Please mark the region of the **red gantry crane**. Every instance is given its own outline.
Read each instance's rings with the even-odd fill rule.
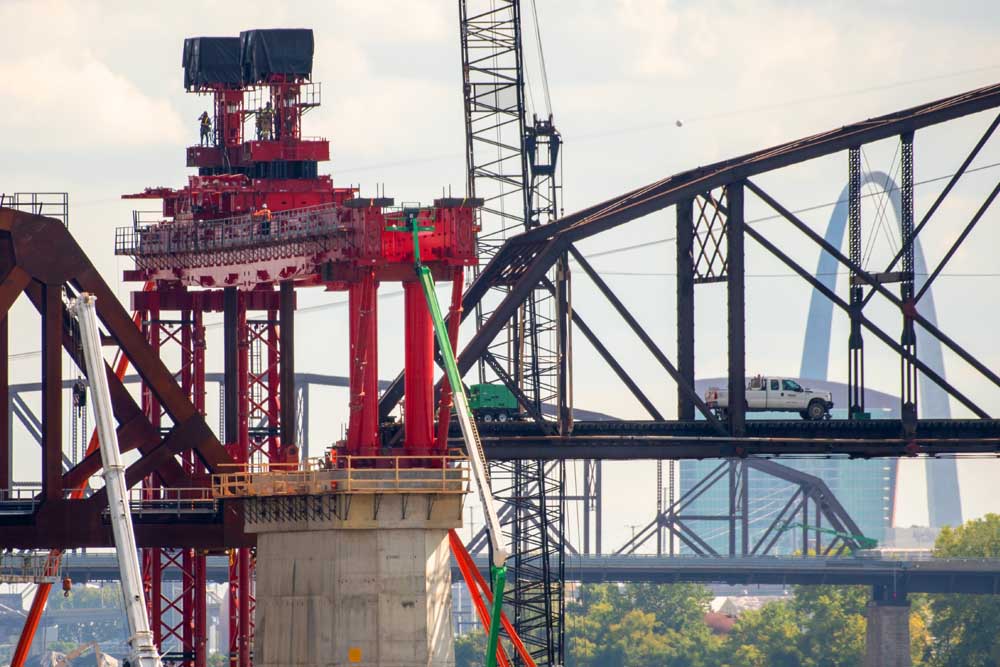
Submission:
[[[377,455],[382,447],[378,409],[378,288],[386,280],[403,283],[405,320],[405,455],[430,456],[446,454],[450,394],[445,391],[438,405],[441,417],[435,428],[433,327],[420,284],[414,274],[414,239],[386,230],[414,218],[435,228],[419,234],[421,259],[437,280],[453,280],[452,311],[460,309],[463,269],[476,263],[474,200],[441,197],[430,206],[401,210],[387,197],[362,198],[355,188],[334,187],[331,177],[318,174],[318,163],[329,159],[329,142],[302,136],[303,115],[320,104],[320,85],[311,81],[313,49],[312,30],[249,30],[238,37],[196,37],[184,42],[185,89],[212,98],[209,142],[187,148],[187,165],[198,169],[183,188],[154,187],[126,198],[162,200],[162,209],[154,214],[136,213],[131,226],[117,230],[115,254],[133,257],[135,265],[124,278],[155,286],[151,290],[133,293],[132,300],[149,342],[163,357],[169,346],[180,348],[180,382],[200,410],[205,411],[205,312],[223,312],[226,380],[221,401],[224,424],[222,438],[235,462],[296,464],[298,457],[293,376],[295,288],[316,287],[349,293],[350,416],[344,452],[356,457]],[[194,549],[146,549],[144,562],[154,636],[159,646],[172,639],[183,647],[174,661],[195,666],[204,665],[204,553]],[[252,559],[249,548],[231,550],[230,649],[232,664],[248,667],[252,641]],[[169,597],[160,583],[167,568],[179,568],[184,587],[178,600]],[[154,474],[144,484],[151,498],[167,492]],[[147,390],[143,404],[154,424],[161,412]],[[169,625],[167,609],[178,609],[186,621],[181,629]],[[184,463],[196,478],[208,473],[193,456]],[[261,320],[247,316],[254,311],[265,314]],[[252,119],[254,134],[245,136]]]

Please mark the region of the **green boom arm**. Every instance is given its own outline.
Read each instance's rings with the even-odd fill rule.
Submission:
[[[455,408],[466,448],[469,455],[480,501],[485,511],[492,552],[491,573],[493,584],[493,601],[487,645],[486,660],[487,667],[495,667],[504,587],[506,580],[506,560],[509,554],[503,542],[502,533],[492,494],[485,456],[469,405],[437,296],[430,268],[421,263],[419,248],[419,231],[433,231],[433,227],[420,226],[416,214],[410,213],[407,226],[388,226],[387,231],[411,232],[413,239],[415,271],[422,288],[432,318],[433,326],[444,364],[445,372],[452,391]]]
[[[831,535],[845,539],[852,539],[863,549],[875,549],[878,545],[878,541],[860,534],[852,534],[835,530],[833,529],[807,525],[802,523],[794,523],[785,526],[781,532],[796,528],[801,528],[807,531],[814,531]]]

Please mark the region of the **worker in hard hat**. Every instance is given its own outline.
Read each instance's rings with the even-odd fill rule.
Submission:
[[[200,122],[200,144],[203,146],[211,146],[211,137],[212,121],[207,111],[203,111],[203,112],[198,119]]]
[[[271,140],[273,135],[273,110],[272,103],[268,101],[265,107],[257,112],[257,130],[258,140]]]
[[[253,213],[253,218],[260,220],[260,235],[269,235],[271,224],[272,214],[265,202],[261,208]]]

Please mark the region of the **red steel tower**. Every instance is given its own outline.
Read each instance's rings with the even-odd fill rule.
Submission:
[[[415,213],[427,231],[421,232],[420,254],[438,280],[453,280],[452,312],[460,308],[463,268],[476,263],[474,207],[482,202],[447,198],[435,200],[431,207],[401,210],[388,198],[361,198],[354,188],[335,188],[330,176],[318,174],[317,163],[330,159],[328,141],[302,137],[302,116],[320,103],[320,84],[312,82],[313,39],[312,30],[252,30],[235,37],[199,37],[185,40],[183,60],[186,90],[212,98],[211,112],[202,121],[201,143],[187,148],[187,165],[198,169],[183,188],[150,188],[127,199],[162,199],[162,211],[152,221],[135,213],[132,226],[116,231],[116,254],[134,257],[136,268],[124,272],[126,279],[145,283],[146,289],[131,296],[149,341],[160,354],[176,361],[182,384],[202,411],[205,404],[205,357],[204,312],[223,312],[224,327],[223,440],[236,463],[297,464],[294,389],[294,288],[315,286],[349,293],[350,414],[344,452],[354,456],[374,456],[383,451],[378,414],[377,295],[381,281],[404,283],[406,321],[404,455],[445,455],[450,396],[442,394],[437,430],[434,421],[434,341],[430,317],[413,271],[412,237],[387,231]],[[194,549],[145,551],[150,612],[156,640],[182,647],[166,657],[193,667],[205,665],[205,596],[204,553]],[[253,628],[252,550],[244,546],[230,550],[230,655],[233,666],[250,666]],[[154,473],[144,484],[150,496],[199,492],[166,489]],[[162,579],[169,568],[180,569],[181,590],[170,594]],[[143,404],[149,415],[160,420],[160,410],[147,390]],[[242,537],[242,516],[227,516],[227,528]],[[195,458],[184,462],[193,473],[208,473]],[[453,341],[457,336],[457,316],[450,323]]]

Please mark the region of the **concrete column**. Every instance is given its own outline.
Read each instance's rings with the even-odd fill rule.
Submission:
[[[866,640],[866,652],[863,667],[911,667],[909,618],[910,614],[910,604],[905,594],[888,592],[884,587],[875,587],[875,593],[866,610],[867,623]]]
[[[255,667],[454,667],[452,626],[450,551],[446,531],[461,526],[461,495],[411,494],[309,496],[250,498],[246,507],[246,530],[257,533],[256,590],[256,614],[254,658]]]

